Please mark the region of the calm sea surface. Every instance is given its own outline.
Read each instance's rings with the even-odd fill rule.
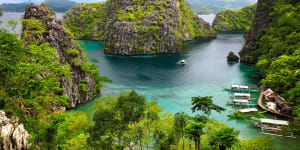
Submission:
[[[143,56],[135,57],[125,57],[104,55],[103,42],[89,41],[80,41],[84,44],[83,48],[87,50],[88,57],[97,59],[102,75],[109,77],[114,82],[105,84],[102,90],[102,95],[118,95],[119,91],[135,89],[139,93],[145,96],[149,100],[155,100],[165,111],[174,112],[185,112],[191,115],[196,115],[191,112],[191,97],[196,96],[213,96],[214,103],[226,108],[228,110],[223,113],[213,113],[210,117],[237,129],[240,130],[240,137],[255,137],[261,135],[259,128],[250,126],[249,123],[242,119],[231,119],[226,116],[237,109],[225,103],[230,99],[231,94],[223,90],[221,86],[227,86],[233,84],[241,84],[259,86],[259,80],[252,77],[258,74],[258,70],[253,66],[240,63],[227,63],[226,58],[227,54],[231,51],[238,53],[244,43],[243,33],[219,33],[217,39],[207,40],[199,40],[188,42],[182,50],[183,54],[171,55]],[[277,149],[286,149],[287,144],[290,150],[297,149],[300,147],[299,139],[294,139],[274,136],[270,136],[275,142]],[[5,13],[1,20],[5,22],[12,19],[19,20],[24,13]],[[75,111],[84,110],[90,108],[94,101],[78,106]],[[214,15],[200,15],[207,21],[211,23],[213,19]],[[184,58],[189,64],[181,66],[175,63]],[[252,98],[257,98],[258,94],[252,94]],[[266,117],[275,118],[271,114]],[[18,26],[18,31],[20,31],[21,26]],[[6,23],[4,23],[0,26],[4,27]]]

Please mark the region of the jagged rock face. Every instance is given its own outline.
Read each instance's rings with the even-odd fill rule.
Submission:
[[[225,10],[218,13],[217,14],[214,20],[212,25],[215,30],[218,31],[247,31],[251,24],[253,19],[256,7],[256,5],[252,5],[243,8],[239,10],[235,10],[233,11],[229,10]]]
[[[90,34],[89,38],[93,40],[101,40],[105,41],[105,53],[119,55],[145,55],[171,53],[179,53],[181,48],[182,42],[198,38],[211,38],[216,37],[216,33],[207,22],[194,15],[185,0],[154,0],[144,1],[122,0],[109,0],[105,4],[101,3],[97,4],[80,4],[74,7],[65,15],[64,19],[68,27],[75,32],[75,35],[79,35],[79,39],[85,39],[87,36],[76,32],[82,31]],[[79,13],[89,15],[90,9],[102,8],[98,5],[102,5],[103,11],[94,11],[101,14],[99,18],[95,18],[94,27],[89,27],[86,24],[84,29],[80,29],[80,25],[77,26],[72,20],[78,21],[77,25],[80,23],[78,18],[83,17],[74,15]],[[98,33],[94,34],[95,29],[97,29]],[[105,17],[102,16],[106,13]]]
[[[5,112],[4,112],[0,110],[0,136],[1,134],[0,141],[0,149],[3,150],[23,150],[28,149],[30,145],[28,141],[29,138],[31,137],[28,133],[24,128],[23,124],[19,124],[18,121],[18,119],[10,119],[6,117]]]
[[[94,89],[96,88],[96,83],[89,74],[74,62],[73,63],[70,59],[74,57],[73,54],[68,54],[67,51],[72,49],[78,53],[76,57],[79,57],[80,61],[84,59],[80,48],[74,42],[71,35],[67,33],[68,31],[64,27],[61,20],[60,20],[55,17],[55,13],[44,4],[42,4],[39,6],[32,4],[28,4],[25,9],[24,19],[32,19],[38,20],[43,27],[45,31],[41,34],[34,34],[24,35],[24,31],[35,30],[30,28],[30,25],[23,25],[23,32],[22,39],[25,45],[38,41],[40,43],[46,42],[50,43],[50,46],[56,49],[56,51],[59,56],[59,60],[62,65],[69,65],[71,69],[71,79],[67,79],[66,77],[62,76],[60,81],[61,83],[61,87],[64,88],[63,92],[58,94],[65,94],[68,96],[68,100],[69,104],[68,108],[72,108],[79,104],[87,102],[91,100],[97,93]],[[83,80],[87,86],[87,88],[85,92],[80,91],[80,85]]]
[[[229,52],[228,56],[227,57],[228,62],[229,61],[233,61],[238,62],[239,61],[239,57],[238,56],[233,53],[235,52]]]
[[[257,43],[261,37],[264,33],[264,29],[268,26],[268,24],[270,21],[269,13],[271,12],[272,8],[273,5],[276,0],[258,0],[257,6],[254,19],[250,28],[250,29],[245,36],[246,42],[239,54],[242,62],[252,63],[256,63],[257,60],[259,56],[252,56],[252,52],[256,50],[258,47]],[[251,58],[247,56],[251,56],[252,60]]]

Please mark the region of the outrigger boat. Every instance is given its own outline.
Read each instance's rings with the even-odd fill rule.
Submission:
[[[228,104],[236,105],[243,106],[256,106],[256,104],[249,104],[249,100],[245,99],[233,99],[232,101],[228,101]]]
[[[229,116],[228,114],[228,117],[233,118],[241,118],[248,119],[252,117],[262,117],[262,114],[266,112],[258,112],[258,109],[256,108],[248,108],[246,109],[240,109],[237,111],[232,112]]]
[[[280,136],[284,136],[288,137],[295,138],[292,132],[282,132],[282,129],[280,129],[284,126],[288,126],[289,122],[284,120],[278,120],[263,118],[252,118],[250,119],[254,121],[254,126],[261,128],[263,134],[273,135]],[[283,134],[280,134],[281,133]]]
[[[259,92],[260,90],[249,86],[241,85],[232,85],[229,87],[224,87],[223,86],[224,90],[235,92]]]

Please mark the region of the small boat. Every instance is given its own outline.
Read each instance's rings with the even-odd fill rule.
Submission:
[[[245,99],[233,99],[232,101],[228,101],[228,104],[236,105],[243,106],[256,106],[256,104],[249,104],[249,101]]]
[[[295,138],[292,132],[282,132],[282,127],[284,126],[288,126],[289,124],[289,122],[285,120],[277,120],[265,118],[254,118],[254,117],[250,119],[254,121],[254,125],[260,128],[261,128],[262,132],[261,133],[269,135],[284,136],[288,137]]]
[[[248,119],[252,117],[263,117],[263,114],[266,112],[258,112],[258,109],[256,108],[248,108],[246,109],[240,109],[237,111],[233,111],[230,115],[229,113],[228,117],[233,118],[241,118]]]
[[[254,89],[253,87],[242,85],[232,85],[229,87],[224,87],[223,86],[224,90],[235,92],[258,92],[261,90],[257,89]]]
[[[256,108],[249,108],[247,109],[239,109],[239,112],[243,113],[256,112],[259,110]]]
[[[247,93],[234,93],[234,97],[235,99],[239,99],[250,100],[251,94]]]
[[[175,64],[182,65],[186,65],[187,64],[186,59],[185,61],[184,59],[179,61]]]

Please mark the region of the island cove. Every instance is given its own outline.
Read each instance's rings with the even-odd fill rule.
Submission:
[[[2,49],[0,57],[5,65],[0,67],[3,78],[0,87],[1,117],[0,129],[1,131],[0,146],[5,148],[18,146],[22,149],[32,148],[53,149],[89,149],[96,148],[111,149],[139,147],[148,149],[152,144],[154,149],[168,149],[189,146],[198,150],[203,149],[244,149],[255,146],[268,149],[283,149],[287,143],[290,149],[297,149],[298,145],[297,140],[271,136],[276,146],[272,148],[270,138],[245,139],[241,137],[257,137],[261,131],[250,124],[247,119],[227,118],[234,112],[244,112],[226,103],[232,98],[249,98],[238,101],[243,103],[251,100],[255,104],[259,94],[254,91],[250,94],[235,93],[230,91],[224,91],[222,87],[235,84],[244,85],[238,87],[258,87],[261,83],[273,89],[286,99],[284,104],[288,111],[278,111],[296,115],[298,111],[297,91],[299,86],[297,82],[278,88],[278,81],[288,83],[299,77],[297,73],[299,56],[297,44],[284,45],[290,53],[279,53],[275,56],[268,52],[268,47],[273,51],[278,50],[263,42],[278,37],[272,28],[279,28],[287,38],[281,39],[282,43],[293,43],[296,36],[293,31],[298,29],[289,23],[297,23],[297,19],[285,24],[280,23],[282,11],[296,18],[296,8],[288,2],[283,1],[265,3],[265,0],[260,0],[257,5],[253,23],[246,36],[246,47],[242,33],[215,33],[208,23],[193,15],[185,1],[170,0],[162,2],[158,0],[148,1],[131,0],[116,1],[112,0],[105,3],[78,4],[64,18],[64,23],[56,18],[54,12],[44,3],[39,6],[28,4],[24,17],[21,40],[17,40],[17,35],[11,34],[4,30],[0,30]],[[258,63],[260,70],[253,65],[243,63],[226,61],[227,52],[238,53],[243,46],[241,61]],[[297,119],[293,121],[278,121],[288,128],[273,127],[271,131],[292,131],[298,134]],[[275,123],[273,115],[259,112],[261,124],[254,124],[262,129],[270,122]],[[256,26],[261,17],[272,17],[261,26]],[[269,33],[263,36],[254,34],[258,29],[264,30]],[[104,42],[82,40],[74,42],[74,36],[78,39],[103,40]],[[289,68],[288,76],[282,73],[285,67]],[[90,10],[92,16],[82,18],[81,14],[88,14]],[[180,60],[185,60],[185,65],[177,65]],[[83,20],[89,24],[78,24],[78,20]],[[19,122],[15,128],[5,128]],[[95,95],[100,95],[95,101],[91,101]],[[275,9],[265,9],[266,4]],[[268,99],[272,99],[272,94],[266,94]],[[103,83],[110,81],[105,76],[109,77],[113,83]],[[168,14],[175,11],[175,16]],[[280,72],[273,72],[279,67]],[[65,112],[65,108],[73,110]],[[30,137],[31,146],[27,142]],[[259,111],[258,107],[251,110]],[[79,45],[87,52],[82,51]],[[230,141],[224,142],[229,137]],[[69,30],[65,25],[69,24]]]

